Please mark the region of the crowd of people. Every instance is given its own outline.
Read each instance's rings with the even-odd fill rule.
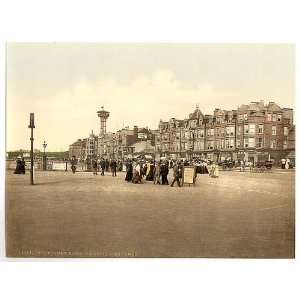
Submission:
[[[284,169],[288,169],[292,168],[292,166],[291,162],[289,158],[285,159],[286,158],[282,158],[281,161],[281,168]]]
[[[170,169],[173,169],[173,179],[170,185],[173,186],[176,182],[178,186],[182,186],[183,170],[185,166],[193,166],[195,169],[195,177],[198,174],[209,174],[210,177],[215,178],[219,177],[219,167],[223,169],[237,167],[243,172],[250,163],[243,160],[234,161],[232,160],[226,160],[218,163],[208,159],[203,159],[195,158],[190,160],[184,159],[174,160],[162,159],[158,161],[142,159],[128,159],[124,161],[120,160],[100,158],[102,159],[93,158],[90,165],[94,175],[98,175],[98,171],[103,177],[107,172],[113,177],[117,177],[117,172],[126,171],[125,181],[137,184],[142,183],[146,181],[150,181],[154,184],[169,185],[168,175]],[[25,163],[24,158],[18,157],[16,161],[16,165],[15,174],[25,174]],[[287,169],[292,168],[292,165],[289,159],[282,158],[281,161],[281,169]],[[77,159],[74,157],[70,160],[72,173],[76,172]],[[252,167],[255,167],[255,163]]]
[[[143,183],[143,178],[147,181],[151,181],[155,184],[169,185],[168,177],[170,166],[169,161],[160,161],[156,162],[152,161],[148,162],[144,160],[137,161],[133,160],[127,160],[126,163],[126,174],[125,179],[127,182],[138,183]]]
[[[92,160],[92,165],[93,175],[97,175],[99,171],[101,172],[101,176],[105,176],[105,172],[111,172],[111,173],[113,177],[117,176],[117,171],[122,171],[123,169],[123,165],[122,161],[118,161],[114,159],[110,160],[102,158],[102,159],[99,160],[95,159]]]

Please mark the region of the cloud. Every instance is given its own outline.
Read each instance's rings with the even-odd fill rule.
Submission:
[[[153,129],[157,128],[160,119],[168,120],[172,117],[183,119],[194,110],[197,103],[204,113],[212,113],[215,107],[220,107],[234,110],[239,102],[237,96],[228,91],[217,91],[211,84],[206,83],[195,86],[187,86],[178,80],[173,72],[167,69],[160,69],[149,76],[139,76],[126,84],[121,84],[113,79],[100,80],[93,84],[84,80],[77,83],[74,87],[61,90],[52,97],[47,98],[30,108],[35,113],[38,120],[36,145],[41,145],[44,139],[48,140],[49,149],[54,150],[68,149],[68,145],[78,138],[86,137],[93,128],[95,133],[99,133],[99,121],[96,113],[102,105],[111,113],[107,123],[107,130],[113,132],[125,126],[148,126]],[[25,148],[28,144],[28,134],[22,135],[26,128],[21,122],[18,126],[8,126],[14,130],[8,132],[8,148]],[[9,125],[14,123],[13,113],[9,111]],[[22,110],[22,116],[18,114],[18,118],[27,118],[28,111]]]

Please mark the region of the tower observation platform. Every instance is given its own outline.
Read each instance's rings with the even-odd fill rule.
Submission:
[[[106,134],[106,122],[110,114],[108,111],[104,110],[104,105],[103,107],[102,105],[101,110],[97,111],[97,114],[100,119],[100,136],[102,136]]]

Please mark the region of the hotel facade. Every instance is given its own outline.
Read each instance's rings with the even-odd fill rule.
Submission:
[[[155,142],[155,151],[162,156],[166,156],[172,158],[191,158],[198,157],[204,159],[210,159],[219,162],[226,159],[250,161],[254,163],[260,160],[272,159],[277,164],[282,157],[295,157],[295,127],[293,124],[293,110],[289,108],[281,108],[274,102],[269,102],[266,106],[262,100],[238,107],[236,110],[229,110],[215,109],[213,115],[204,115],[197,106],[195,111],[189,115],[189,118],[183,120],[172,118],[167,122],[160,121],[159,126],[159,132],[156,137]]]

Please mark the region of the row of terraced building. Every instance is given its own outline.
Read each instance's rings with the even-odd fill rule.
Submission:
[[[200,111],[199,107],[185,119],[181,120],[172,117],[168,122],[160,121],[159,126],[159,131],[155,138],[155,152],[163,156],[189,158],[197,157],[220,161],[227,159],[238,160],[244,160],[254,162],[262,160],[271,159],[277,164],[281,158],[295,158],[295,127],[293,123],[293,109],[280,107],[274,102],[270,102],[265,105],[263,100],[258,102],[252,102],[247,105],[242,105],[235,110],[229,110],[215,109],[213,115],[205,115]]]
[[[109,158],[124,159],[142,154],[150,155],[155,158],[165,157],[171,159],[181,158],[188,159],[197,158],[214,160],[219,162],[226,159],[243,160],[254,162],[270,159],[277,163],[283,158],[295,159],[295,126],[293,122],[293,108],[282,108],[273,101],[266,104],[262,100],[258,102],[252,102],[247,105],[242,105],[235,110],[229,110],[215,109],[213,115],[203,114],[197,105],[194,112],[190,114],[188,118],[182,119],[172,118],[168,121],[160,121],[157,129],[140,128],[136,126],[131,130],[127,127],[114,133],[91,134],[89,138],[79,140],[70,146],[70,155],[79,156],[86,158],[95,156]]]

